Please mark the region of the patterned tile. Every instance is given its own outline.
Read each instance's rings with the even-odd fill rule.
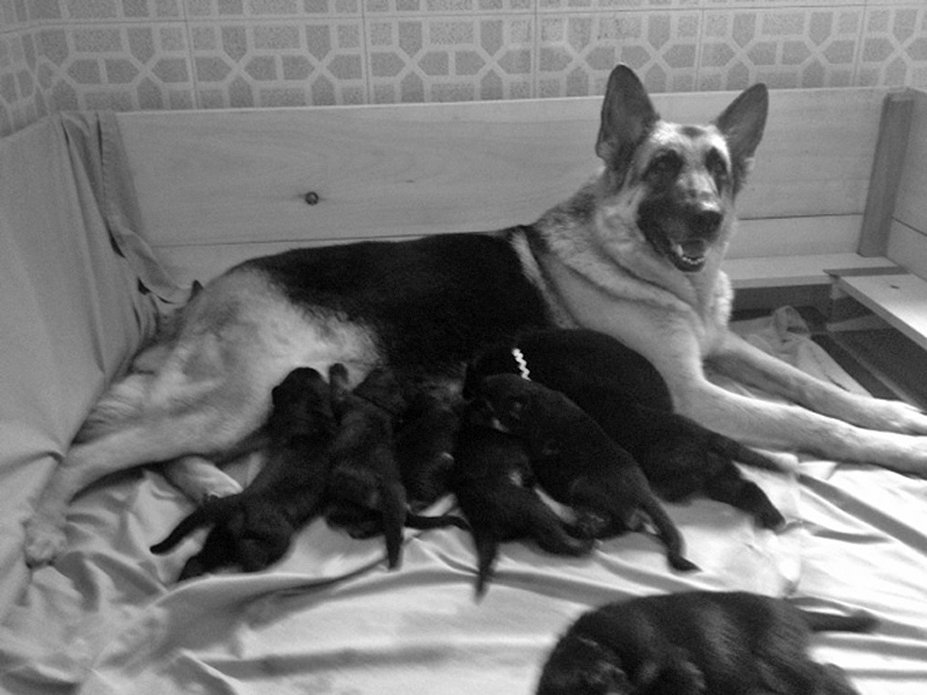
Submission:
[[[538,0],[538,9],[539,13],[550,12],[565,12],[569,10],[592,11],[619,11],[638,10],[661,11],[698,8],[703,0]]]
[[[610,69],[620,60],[634,66],[652,92],[737,89],[759,79],[777,88],[861,85],[909,85],[927,88],[927,4],[919,0],[489,0],[0,0],[0,134],[10,132],[53,110],[64,108],[174,108],[493,99],[601,94]]]
[[[184,17],[183,4],[184,0],[28,0],[30,19],[47,23],[53,21],[77,22],[82,23],[97,21],[153,19],[164,20],[175,19],[180,20]]]
[[[690,91],[695,87],[695,73],[701,20],[699,12],[676,11],[672,12],[638,12],[550,14],[539,16],[538,96],[545,97],[603,94],[608,74],[617,62],[623,62],[635,69],[651,92]]]
[[[35,33],[39,58],[39,82],[53,109],[187,109],[193,107],[193,85],[185,27],[180,23],[108,24],[67,25],[41,28]]]
[[[305,18],[324,16],[351,16],[360,17],[362,13],[361,0],[186,0],[188,14],[191,19],[196,20],[211,18],[222,20],[229,19],[279,19],[285,17]]]
[[[366,78],[364,65],[362,24],[360,20],[347,18],[329,21],[272,23],[268,22],[237,22],[192,24],[191,29],[193,58],[200,108],[364,103],[366,99]]]
[[[429,16],[435,14],[473,14],[482,15],[502,13],[534,13],[536,0],[365,0],[365,12],[372,17],[384,15]]]
[[[445,17],[429,17],[425,19],[379,18],[369,21],[368,38],[372,100],[378,103],[523,98],[532,96],[534,18],[525,15],[495,16],[484,18],[457,15]]]
[[[37,60],[34,35],[30,31],[18,32],[0,33],[0,136],[8,134],[32,122],[47,113],[47,107],[41,90],[36,80]]]
[[[847,86],[853,83],[863,12],[860,8],[847,7],[838,9],[800,8],[777,10],[737,10],[730,12],[706,12],[699,67],[698,90],[741,89],[756,81],[764,81],[772,88]]]
[[[922,3],[917,5],[888,8],[872,8],[867,13],[858,78],[859,85],[906,85],[927,88],[927,10]]]

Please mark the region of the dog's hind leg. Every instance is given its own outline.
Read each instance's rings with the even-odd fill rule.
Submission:
[[[89,442],[74,446],[59,464],[37,502],[33,516],[25,524],[25,552],[27,565],[38,566],[51,562],[66,546],[64,530],[66,506],[78,492],[104,476],[144,464],[177,458],[198,449],[223,449],[245,436],[262,417],[263,405],[254,398],[247,406],[243,402],[233,417],[220,417],[219,413],[205,415],[201,412],[192,412],[186,415],[154,415],[150,418],[104,435]]]
[[[166,462],[162,467],[161,472],[170,482],[183,492],[185,496],[197,503],[201,503],[213,497],[223,498],[241,492],[242,486],[232,477],[223,471],[210,459],[195,455],[188,455]]]

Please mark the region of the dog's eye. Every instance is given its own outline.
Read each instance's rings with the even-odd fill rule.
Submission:
[[[663,152],[655,157],[650,164],[647,169],[646,175],[649,177],[663,179],[671,179],[676,177],[679,173],[683,164],[682,158],[676,152]]]
[[[710,149],[706,155],[705,164],[706,168],[714,180],[719,191],[723,189],[728,180],[728,172],[727,165],[723,157],[719,151],[715,149]]]

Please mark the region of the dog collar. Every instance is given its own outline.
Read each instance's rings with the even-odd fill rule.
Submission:
[[[517,346],[511,349],[511,353],[518,367],[520,376],[524,379],[530,381],[530,371],[528,368],[526,359],[522,351]]]

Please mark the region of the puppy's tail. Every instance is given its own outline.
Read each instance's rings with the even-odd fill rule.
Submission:
[[[401,562],[401,557],[403,538],[403,531],[406,521],[407,508],[405,490],[399,481],[383,484],[381,489],[380,504],[387,550],[387,561],[389,569],[398,568]]]
[[[158,555],[167,553],[191,533],[202,526],[216,522],[228,512],[233,506],[233,501],[239,495],[233,495],[228,497],[209,499],[179,523],[164,540],[150,547],[151,552]]]
[[[806,610],[798,609],[809,629],[815,632],[832,631],[855,632],[871,632],[878,624],[878,619],[870,613],[860,610],[847,615],[839,615]]]
[[[668,562],[673,569],[686,572],[699,570],[698,566],[687,559],[683,556],[684,541],[680,532],[657,499],[650,492],[641,501],[641,508],[650,518],[655,527],[660,538],[666,546]]]

